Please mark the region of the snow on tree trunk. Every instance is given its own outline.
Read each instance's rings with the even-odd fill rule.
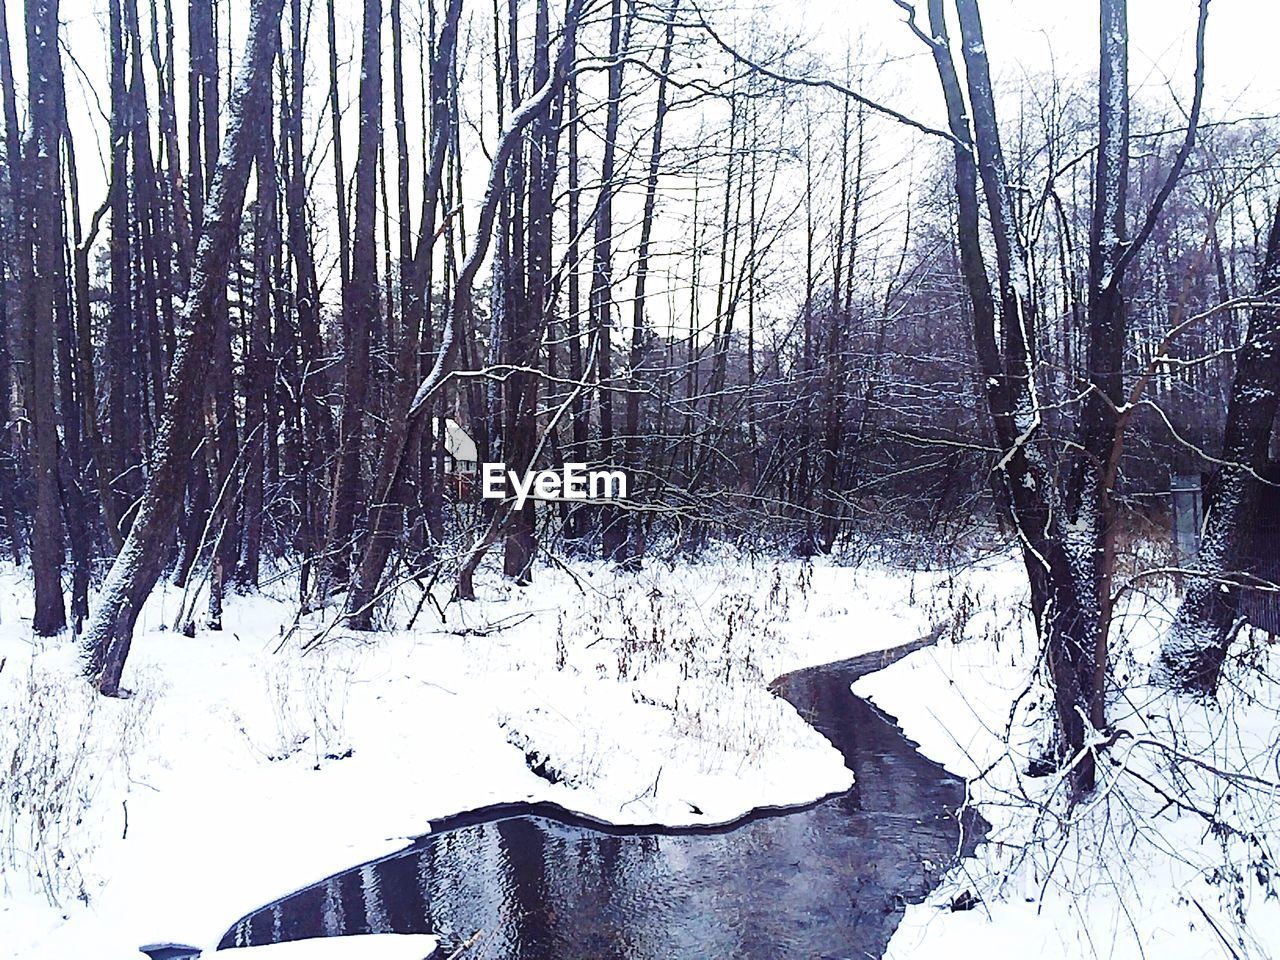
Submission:
[[[147,484],[127,537],[108,574],[85,633],[84,648],[89,670],[103,695],[117,696],[138,612],[160,576],[178,520],[193,453],[200,432],[205,382],[216,332],[215,302],[224,287],[231,259],[236,253],[241,212],[260,128],[255,119],[268,112],[273,62],[279,42],[283,0],[253,0],[246,50],[231,98],[229,119],[204,210],[190,285],[180,316],[181,339],[169,373],[164,417],[151,454]]]
[[[1264,303],[1253,307],[1228,406],[1219,478],[1207,506],[1203,538],[1196,564],[1197,574],[1191,581],[1162,649],[1156,670],[1157,677],[1167,685],[1188,691],[1211,693],[1215,691],[1237,620],[1238,585],[1252,521],[1264,489],[1261,477],[1267,465],[1271,435],[1280,399],[1280,310]],[[1280,289],[1280,207],[1278,203],[1269,235],[1262,274],[1258,284],[1258,300],[1273,300]]]

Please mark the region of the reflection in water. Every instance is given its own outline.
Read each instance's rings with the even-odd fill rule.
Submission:
[[[850,682],[891,659],[878,654],[784,675],[774,687],[841,750],[857,781],[851,790],[795,812],[761,814],[727,829],[612,828],[589,821],[549,804],[517,804],[476,811],[433,824],[433,832],[402,852],[346,871],[255,911],[235,924],[224,936],[221,948],[336,935],[370,933],[438,933],[453,947],[471,941],[463,956],[527,960],[672,957],[829,958],[880,956],[908,901],[920,900],[956,853],[962,837],[955,813],[964,798],[964,784],[919,754],[891,721],[848,691]],[[984,824],[966,814],[963,848],[970,852]]]

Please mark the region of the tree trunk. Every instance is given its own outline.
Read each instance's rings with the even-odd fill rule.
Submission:
[[[0,437],[0,522],[14,562],[20,563],[22,544],[19,477],[22,448],[20,426],[22,419],[19,406],[22,390],[19,370],[16,361],[22,350],[16,348],[26,324],[20,250],[25,241],[20,213],[19,169],[21,152],[16,105],[16,89],[12,68],[7,13],[0,3],[0,99],[2,103],[3,128],[0,132],[0,149],[4,160],[0,164],[0,414],[6,425]]]
[[[1196,575],[1191,581],[1161,651],[1156,673],[1165,684],[1190,692],[1212,694],[1217,688],[1227,651],[1238,624],[1237,604],[1240,583],[1250,581],[1243,568],[1251,527],[1266,486],[1260,478],[1268,474],[1270,443],[1280,399],[1280,309],[1260,304],[1251,311],[1244,348],[1238,352],[1238,365],[1227,411],[1220,470],[1207,507]],[[1280,290],[1280,204],[1276,204],[1257,292],[1259,300],[1274,300]]]
[[[639,244],[637,250],[629,366],[629,389],[626,399],[624,435],[625,464],[634,479],[638,466],[640,423],[640,392],[643,386],[642,373],[654,334],[646,319],[645,302],[658,183],[663,153],[663,130],[668,109],[667,92],[679,0],[671,0],[667,16],[658,80],[656,113],[646,181]],[[620,561],[635,568],[644,554],[643,527],[632,514],[624,512],[617,520],[623,525]]]
[[[30,124],[23,157],[28,179],[31,295],[27,298],[31,375],[31,411],[33,434],[36,500],[32,534],[32,560],[35,596],[33,631],[47,637],[65,629],[66,621],[60,574],[64,556],[58,477],[59,441],[55,404],[54,349],[56,305],[62,300],[65,287],[58,286],[64,275],[61,178],[62,84],[59,45],[58,0],[33,0],[27,7],[27,51]]]
[[[308,224],[303,131],[304,87],[305,83],[303,38],[305,29],[301,0],[291,0],[290,97],[285,115],[289,164],[285,190],[288,221],[288,244],[294,272],[293,300],[298,332],[298,369],[293,389],[299,422],[295,427],[298,461],[294,488],[297,498],[300,523],[294,545],[301,555],[300,595],[306,607],[311,575],[311,563],[317,544],[320,511],[313,483],[318,479],[331,446],[332,426],[323,398],[327,393],[328,378],[323,368],[324,347],[320,327],[319,290]]]
[[[600,460],[605,467],[613,466],[614,448],[612,353],[613,299],[612,290],[613,193],[617,188],[615,183],[617,138],[619,125],[623,62],[620,56],[623,14],[620,0],[612,0],[611,7],[607,101],[600,185],[601,196],[597,205],[594,237],[592,283],[590,298],[592,320],[598,343]],[[602,528],[601,544],[603,559],[610,561],[622,559],[627,528],[612,507],[600,507]]]
[[[346,605],[354,629],[369,629],[372,624],[373,601],[394,541],[393,521],[399,514],[397,492],[414,428],[410,405],[419,367],[419,348],[423,323],[428,319],[425,308],[430,296],[430,266],[438,233],[435,226],[446,157],[453,133],[450,89],[461,14],[462,0],[449,0],[431,69],[431,148],[426,178],[418,248],[408,264],[408,276],[402,276],[403,333],[397,357],[396,389],[374,480],[374,505],[371,510],[368,531]],[[426,429],[427,442],[434,442]]]
[[[225,284],[230,261],[236,252],[240,216],[260,128],[254,120],[269,110],[271,68],[279,40],[282,0],[253,0],[246,51],[231,99],[228,128],[210,186],[209,201],[202,217],[191,285],[181,311],[181,327],[186,333],[178,348],[168,379],[166,411],[152,456],[147,485],[125,543],[108,574],[85,634],[84,645],[90,671],[103,695],[117,696],[138,612],[161,574],[168,545],[174,532],[191,459],[199,435],[201,403],[215,335],[215,300]]]
[[[376,238],[376,208],[378,161],[382,137],[381,28],[381,0],[365,0],[359,95],[359,133],[355,171],[355,216],[350,280],[344,292],[343,313],[344,382],[337,470],[329,545],[334,554],[334,571],[345,580],[349,566],[357,520],[362,513],[360,490],[364,416],[368,389],[372,335],[380,311]]]
[[[268,414],[270,389],[273,378],[270,352],[273,324],[273,292],[275,255],[279,237],[276,203],[276,177],[273,126],[265,122],[258,147],[256,167],[257,191],[254,236],[254,273],[251,329],[247,333],[246,378],[244,428],[247,449],[244,489],[244,545],[237,573],[238,583],[252,587],[258,587],[262,545],[266,454],[269,443]]]

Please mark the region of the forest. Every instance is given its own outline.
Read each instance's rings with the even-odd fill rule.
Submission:
[[[1261,0],[1102,0],[1062,6],[1023,0],[358,0],[0,0],[0,954],[194,958],[215,948],[269,956],[580,958],[888,956],[1268,957],[1280,952],[1274,842],[1280,842],[1280,540],[1280,462],[1272,450],[1280,383],[1280,88],[1262,41],[1280,22]]]

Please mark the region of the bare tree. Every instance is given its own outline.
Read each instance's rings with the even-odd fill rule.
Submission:
[[[931,48],[943,90],[954,147],[961,259],[974,317],[975,340],[1000,453],[996,472],[1021,545],[1031,588],[1033,615],[1044,642],[1060,731],[1059,760],[1068,767],[1077,796],[1093,788],[1096,760],[1090,744],[1105,724],[1105,704],[1117,517],[1114,496],[1122,431],[1124,321],[1122,283],[1124,271],[1147,238],[1186,161],[1195,134],[1203,93],[1204,35],[1208,2],[1200,3],[1194,100],[1186,137],[1138,232],[1127,239],[1124,220],[1129,144],[1128,30],[1126,0],[1102,0],[1098,116],[1100,135],[1089,251],[1090,277],[1087,329],[1089,376],[1079,434],[1070,448],[1080,452],[1061,467],[1044,435],[1045,417],[1035,375],[1035,348],[1038,310],[1028,273],[1028,254],[1015,216],[978,0],[956,0],[967,87],[967,102],[950,55],[942,0],[929,0],[930,34],[918,33]],[[990,291],[982,247],[977,181],[981,180],[996,258],[996,293]]]
[[[1272,482],[1269,455],[1274,422],[1280,405],[1280,311],[1274,304],[1280,289],[1280,207],[1278,203],[1269,233],[1256,296],[1231,390],[1221,454],[1222,465],[1207,506],[1197,575],[1191,580],[1162,650],[1158,669],[1166,682],[1181,689],[1209,694],[1216,691],[1228,649],[1240,625],[1237,605],[1241,583],[1247,585],[1253,579],[1244,572],[1252,525],[1266,487]]]
[[[214,308],[235,250],[241,210],[261,128],[253,120],[266,112],[271,87],[270,76],[280,37],[281,0],[253,0],[245,54],[230,102],[228,127],[210,185],[209,198],[201,218],[192,279],[179,319],[185,333],[170,369],[164,418],[152,454],[147,485],[126,540],[104,583],[83,639],[88,668],[102,694],[118,696],[138,612],[162,572],[168,544],[174,533],[200,424],[201,399],[219,319]]]
[[[60,508],[58,470],[59,440],[55,406],[54,349],[56,306],[62,295],[64,272],[62,224],[61,139],[64,115],[57,0],[40,0],[28,7],[26,32],[30,121],[23,152],[29,213],[26,218],[28,233],[23,255],[29,255],[30,294],[27,298],[30,371],[30,403],[33,432],[36,501],[32,534],[32,562],[35,591],[34,632],[40,635],[53,635],[67,625],[60,577],[64,548]]]

